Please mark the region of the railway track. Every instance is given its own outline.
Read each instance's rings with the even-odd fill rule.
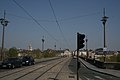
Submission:
[[[0,75],[0,80],[48,80],[49,79],[56,80],[57,77],[64,66],[69,59],[64,58],[60,58],[62,59],[55,60],[48,62],[44,63],[41,65],[42,64],[37,64],[35,65],[22,68],[17,69],[10,72],[10,69],[7,74],[6,70],[5,72],[1,72]],[[54,70],[54,75],[53,76],[55,77],[49,78],[52,76],[47,76],[47,75],[52,73],[48,72],[52,70],[55,68],[57,69],[59,64],[60,65],[62,66],[59,67],[59,71],[58,69],[56,73]]]
[[[11,76],[9,75],[14,74],[25,70],[29,68],[33,67],[35,66],[28,66],[26,67],[19,68],[11,69],[2,69],[0,73],[0,79],[6,77],[7,76]],[[52,61],[57,59],[50,59],[51,60],[42,61],[37,63],[37,65],[41,64],[42,63],[46,64],[46,62]],[[56,58],[58,59],[60,58]]]
[[[33,80],[47,80],[49,79],[52,80],[50,79],[55,80],[59,80],[57,78],[60,73],[62,70],[64,66],[65,66],[69,59],[63,61],[61,61],[57,63],[49,68],[44,72]],[[58,70],[57,71],[57,69],[58,69]],[[51,76],[51,74],[52,74],[52,75]],[[47,76],[47,77],[46,78],[46,76]]]

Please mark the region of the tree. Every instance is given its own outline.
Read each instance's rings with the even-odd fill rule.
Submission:
[[[37,58],[41,58],[42,57],[42,53],[40,49],[37,49],[33,50],[34,57]]]
[[[117,62],[120,62],[120,52],[117,56]]]
[[[55,57],[56,55],[56,51],[51,49],[47,49],[46,52],[45,50],[43,54],[44,58],[51,57]]]
[[[18,53],[16,47],[13,47],[9,49],[9,53],[8,56],[11,57],[17,57],[18,55]]]

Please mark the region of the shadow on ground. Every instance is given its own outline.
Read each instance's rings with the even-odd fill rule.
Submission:
[[[76,65],[76,60],[78,59],[71,59],[70,64],[68,66],[69,70],[71,70],[75,75],[77,70]]]

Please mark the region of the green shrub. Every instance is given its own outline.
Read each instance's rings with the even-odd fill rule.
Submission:
[[[18,55],[17,49],[14,47],[12,48],[10,48],[9,51],[8,56],[11,57],[17,57]]]
[[[117,62],[120,62],[120,54],[118,54],[117,57]]]

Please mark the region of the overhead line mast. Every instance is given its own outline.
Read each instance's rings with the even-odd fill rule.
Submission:
[[[104,53],[103,51],[104,57],[104,61],[105,63],[106,54],[107,53],[105,53],[107,48],[106,43],[106,22],[108,18],[109,17],[105,16],[105,7],[103,10],[103,16],[101,21],[102,21],[104,29]]]
[[[1,52],[1,60],[3,60],[5,56],[4,49],[4,36],[5,32],[5,28],[8,24],[10,22],[5,19],[6,14],[4,9],[4,17],[0,19],[0,21],[3,26],[2,41],[2,45]]]

